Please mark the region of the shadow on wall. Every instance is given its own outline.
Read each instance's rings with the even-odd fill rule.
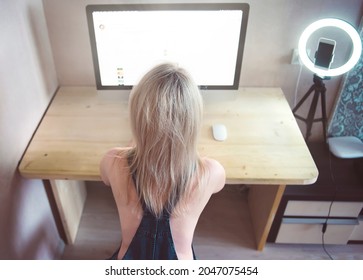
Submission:
[[[50,259],[59,258],[64,246],[58,234],[57,230],[50,208],[46,193],[41,181],[37,180],[24,180],[17,171],[15,173],[8,189],[8,197],[2,207],[1,220],[0,259],[22,260],[39,259]]]
[[[43,184],[41,180],[26,180],[22,178],[17,170],[17,164],[23,153],[57,86],[57,78],[54,66],[43,9],[42,0],[14,1],[2,1],[1,16],[1,37],[5,52],[0,67],[0,72],[7,75],[1,75],[1,92],[0,97],[1,105],[1,114],[0,127],[2,139],[0,141],[0,241],[0,259],[52,259],[58,257],[62,246]]]
[[[30,40],[33,47],[33,56],[34,68],[38,72],[36,76],[39,78],[39,85],[40,93],[45,93],[46,95],[53,94],[55,90],[54,85],[58,85],[57,79],[56,72],[53,59],[53,56],[48,36],[48,31],[44,15],[42,10],[38,10],[39,8],[34,7],[30,5],[27,8],[27,18],[30,36]],[[47,99],[49,98],[46,96],[44,97]]]

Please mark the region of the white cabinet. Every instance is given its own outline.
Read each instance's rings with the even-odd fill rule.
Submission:
[[[327,244],[347,244],[349,240],[363,240],[363,219],[359,220],[359,214],[363,207],[363,202],[354,202],[336,201],[332,203],[328,201],[296,201],[290,200],[287,204],[275,242],[278,243],[299,243],[322,244],[322,232],[323,226],[326,222],[326,230],[324,236],[324,242]]]
[[[348,201],[350,202],[342,201],[335,201],[332,205],[331,201],[311,201],[297,200],[299,201],[290,200],[287,204],[285,209],[284,216],[306,216],[321,217],[325,217],[329,214],[330,217],[358,217],[360,212],[363,207],[363,202],[356,202]],[[328,212],[330,208],[330,213]]]

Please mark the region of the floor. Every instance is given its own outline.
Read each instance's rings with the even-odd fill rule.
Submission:
[[[255,244],[246,198],[248,189],[238,186],[227,186],[220,192],[212,197],[200,219],[195,232],[194,247],[198,259],[214,260],[219,259],[229,259],[270,260],[274,259],[281,260],[289,259],[302,260],[306,259],[311,260],[330,259],[329,254],[333,259],[350,260],[363,260],[363,244],[333,245],[325,245],[326,253],[321,245],[299,245],[267,243],[263,251],[255,251]],[[120,241],[118,220],[115,205],[109,188],[94,182],[87,184],[88,195],[75,244],[66,246],[61,259],[107,259],[117,247]]]

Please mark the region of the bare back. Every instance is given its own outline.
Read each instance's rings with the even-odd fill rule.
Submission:
[[[121,153],[126,149],[115,148],[108,152],[103,158],[100,166],[102,179],[106,185],[112,186],[111,187],[117,207],[120,220],[122,240],[121,247],[119,252],[118,259],[122,259],[130,244],[139,226],[143,216],[143,211],[138,198],[127,160]],[[170,227],[175,249],[178,259],[193,259],[192,244],[195,229],[199,218],[211,195],[221,190],[225,183],[225,172],[222,166],[215,160],[204,158],[202,161],[207,174],[205,185],[197,187],[191,186],[193,190],[189,200],[186,202],[187,210],[178,216],[172,213],[170,220]]]

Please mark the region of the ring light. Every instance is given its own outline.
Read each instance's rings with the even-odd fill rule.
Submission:
[[[309,25],[303,32],[300,38],[298,47],[299,53],[300,58],[303,64],[310,70],[318,75],[323,77],[336,76],[343,74],[349,71],[358,61],[360,57],[362,49],[362,45],[360,36],[353,26],[342,20],[329,18],[325,19],[319,20]],[[352,41],[353,45],[353,51],[351,56],[349,60],[343,65],[337,68],[326,70],[316,68],[314,64],[311,60],[307,54],[306,48],[307,42],[310,37],[314,32],[323,27],[334,27],[339,28],[346,32],[350,37]]]

